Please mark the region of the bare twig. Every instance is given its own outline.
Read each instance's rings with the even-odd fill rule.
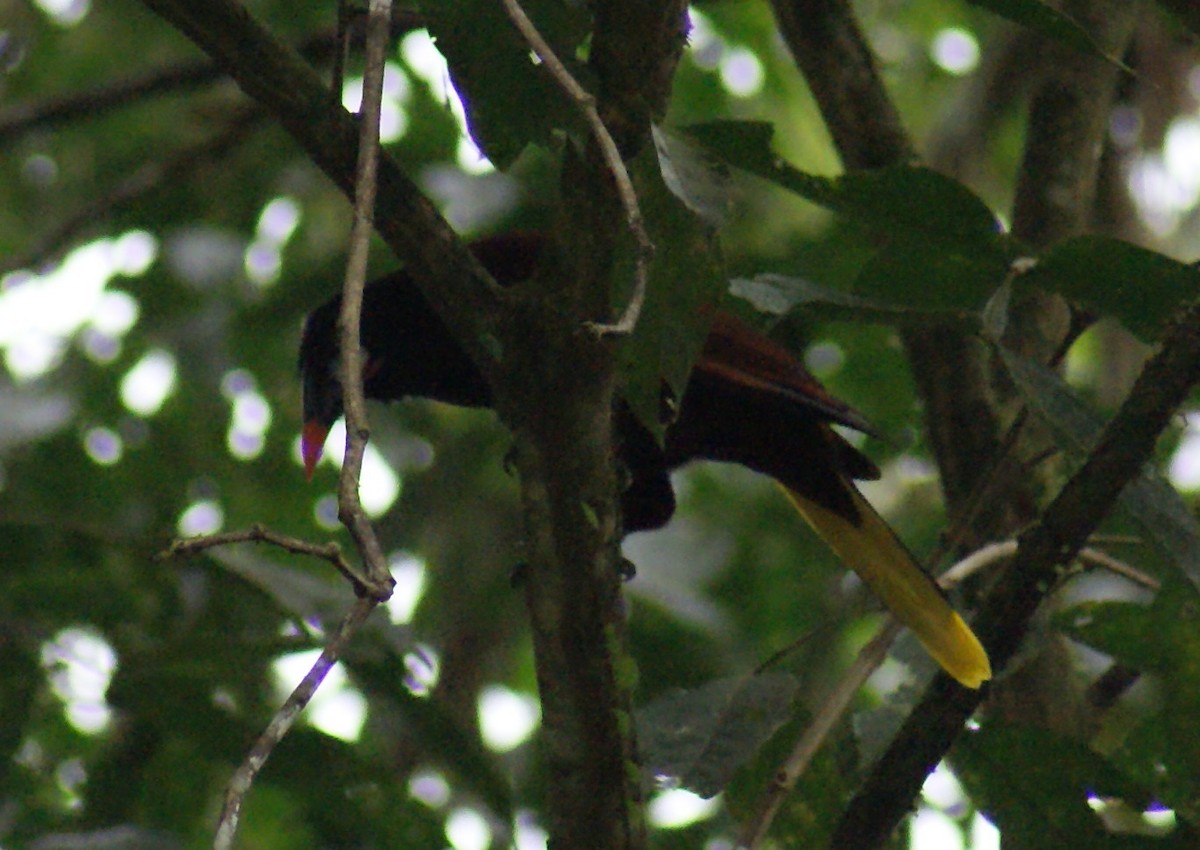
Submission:
[[[292,554],[308,555],[328,561],[348,580],[354,585],[357,594],[362,595],[369,589],[364,580],[345,558],[339,545],[335,543],[318,544],[272,531],[258,523],[246,530],[220,533],[179,539],[172,542],[169,547],[158,554],[155,559],[162,560],[177,557],[190,557],[214,547],[246,542],[261,542],[276,546]]]
[[[360,340],[360,321],[370,238],[373,228],[379,146],[379,126],[384,68],[388,41],[388,28],[391,0],[371,0],[368,12],[366,62],[360,118],[361,123],[353,219],[339,322],[340,374],[346,423],[346,450],[339,481],[339,519],[346,525],[362,554],[372,595],[379,601],[387,600],[394,585],[381,547],[373,528],[360,503],[358,491],[363,456],[369,435],[363,388]]]
[[[803,774],[849,707],[855,695],[886,658],[890,647],[902,630],[902,626],[894,616],[888,615],[873,637],[859,652],[854,662],[827,696],[799,740],[774,775],[754,814],[744,825],[737,846],[753,850],[765,837],[783,800]],[[940,576],[937,581],[945,589],[951,588],[969,576],[989,566],[1011,558],[1017,550],[1017,541],[1005,541],[985,546],[960,561]]]
[[[578,83],[559,59],[516,0],[503,0],[506,12],[518,30],[558,85],[576,105],[585,118],[615,184],[626,218],[626,225],[637,243],[634,288],[629,301],[616,323],[588,323],[587,328],[599,336],[630,334],[637,323],[646,297],[648,266],[655,250],[647,234],[635,190],[617,145],[597,111],[595,98]]]
[[[847,710],[858,691],[886,658],[889,647],[901,631],[901,625],[895,618],[889,616],[867,645],[862,648],[854,662],[825,700],[800,739],[773,777],[762,797],[755,813],[744,825],[737,844],[739,848],[755,849],[765,837],[783,801]]]
[[[783,800],[800,778],[850,705],[854,696],[886,658],[889,648],[901,631],[899,621],[889,615],[873,637],[857,656],[854,663],[823,702],[801,738],[773,776],[752,818],[744,824],[737,846],[753,850],[765,837]],[[938,578],[939,585],[948,590],[980,571],[1013,558],[1019,550],[1019,540],[1007,540],[986,545],[960,560]],[[1085,547],[1077,553],[1080,560],[1106,569],[1156,591],[1160,585],[1155,579],[1095,548]]]
[[[329,641],[311,669],[274,716],[226,787],[225,798],[213,844],[213,850],[228,850],[232,847],[239,823],[242,804],[255,778],[278,744],[289,731],[328,673],[336,663],[352,637],[374,609],[378,601],[368,595],[357,598],[353,607]]]

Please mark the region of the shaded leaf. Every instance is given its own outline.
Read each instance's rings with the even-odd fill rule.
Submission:
[[[1150,804],[1150,792],[1099,754],[1074,741],[1048,731],[993,721],[960,737],[954,749],[956,773],[980,807],[999,828],[1007,840],[1028,850],[1143,846],[1125,843],[1109,832],[1088,803],[1091,797],[1116,797],[1142,811]]]
[[[979,316],[990,297],[1006,278],[1010,259],[1000,252],[962,250],[956,245],[911,238],[893,238],[866,264],[855,281],[855,290],[865,297],[884,298],[914,310],[955,312],[961,315]]]
[[[1017,278],[1017,285],[1033,285],[1057,292],[1066,298],[1118,319],[1130,330],[1145,341],[1152,342],[1159,336],[1168,320],[1188,301],[1200,293],[1200,269],[1180,263],[1162,254],[1108,237],[1089,235],[1071,238],[1051,248],[1028,274]]]
[[[622,340],[618,354],[623,382],[622,395],[636,414],[653,433],[662,434],[661,410],[664,386],[670,388],[676,400],[681,398],[692,366],[704,344],[712,314],[722,298],[725,282],[719,256],[708,228],[665,185],[655,151],[647,149],[629,166],[646,227],[656,251],[649,265],[646,298],[638,325],[631,337]],[[623,310],[628,300],[633,273],[632,238],[627,236],[616,266],[615,311]]]
[[[969,242],[977,247],[992,246],[1000,250],[999,223],[988,207],[964,185],[927,168],[912,166],[898,166],[869,171],[851,172],[838,177],[824,177],[797,170],[772,151],[773,125],[764,122],[722,121],[688,126],[683,129],[721,160],[782,187],[820,205],[865,224],[891,232],[897,229],[915,235]]]
[[[1190,585],[1177,580],[1166,582],[1149,606],[1123,602],[1096,602],[1080,604],[1056,616],[1056,622],[1066,633],[1110,655],[1130,668],[1157,674],[1154,681],[1163,703],[1160,709],[1145,716],[1113,756],[1152,791],[1160,801],[1191,822],[1185,826],[1194,843],[1196,839],[1193,823],[1200,814],[1200,781],[1193,767],[1200,758],[1200,737],[1195,734],[1195,719],[1200,712],[1200,643],[1195,639],[1200,622],[1200,594]]]
[[[637,712],[639,736],[648,783],[663,780],[689,789],[704,797],[714,796],[722,790],[730,779],[791,716],[793,698],[799,683],[790,674],[764,673],[747,678],[739,677],[716,680],[694,690],[679,690],[668,693]]]
[[[781,847],[825,847],[852,791],[860,763],[846,725],[842,724],[814,757],[807,770],[783,799],[771,825],[770,836]],[[804,711],[797,710],[793,718],[776,733],[733,778],[726,791],[725,799],[732,817],[743,822],[758,812],[764,792],[775,779],[781,765],[796,746],[811,719]]]
[[[943,311],[924,310],[884,299],[866,297],[825,286],[805,278],[768,273],[763,273],[750,278],[734,278],[729,285],[730,294],[748,302],[760,313],[781,317],[798,308],[803,308],[807,315],[834,320],[852,320],[893,324],[926,319],[947,319],[947,313]]]
[[[1200,588],[1200,525],[1176,490],[1165,481],[1149,473],[1144,473],[1127,484],[1117,502],[1139,525],[1147,537],[1178,571],[1196,586]],[[1031,409],[1049,425],[1059,446],[1078,459],[1085,457],[1099,438],[1104,422],[1058,375],[1041,365],[1001,348],[1000,353],[1006,369]]]
[[[530,50],[499,3],[486,0],[460,0],[450,3],[430,3],[423,9],[430,33],[447,61],[454,86],[462,97],[471,136],[497,167],[506,169],[529,143],[550,144],[556,131],[582,129],[582,117],[543,68],[531,61]],[[586,74],[572,59],[588,24],[581,6],[547,0],[535,0],[521,5],[576,80],[586,80]]]
[[[654,124],[652,132],[663,180],[668,189],[692,211],[711,227],[718,228],[727,220],[732,204],[732,186],[728,168],[687,137]]]
[[[1119,57],[1110,55],[1102,49],[1085,29],[1068,14],[1040,0],[967,0],[972,5],[977,6],[1035,31],[1075,50],[1102,58],[1125,70],[1129,70]]]

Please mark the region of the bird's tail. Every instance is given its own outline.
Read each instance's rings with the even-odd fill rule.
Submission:
[[[804,518],[847,566],[854,570],[897,619],[912,630],[930,654],[949,675],[967,687],[977,688],[992,676],[988,655],[970,628],[950,605],[932,579],[920,566],[888,525],[851,483],[845,482],[859,515],[857,524],[786,487],[785,492]]]

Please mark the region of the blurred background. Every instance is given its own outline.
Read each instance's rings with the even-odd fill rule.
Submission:
[[[274,124],[170,27],[131,0],[0,0],[0,740],[0,848],[206,846],[227,778],[351,601],[350,589],[326,564],[243,545],[189,560],[156,560],[172,538],[258,524],[313,540],[349,541],[336,522],[335,480],[343,433],[337,428],[311,484],[300,467],[296,352],[303,315],[339,289],[351,211],[344,198]],[[418,402],[374,407],[361,493],[392,561],[398,589],[266,769],[243,815],[242,847],[543,847],[538,802],[546,794],[533,745],[539,714],[524,607],[509,578],[522,557],[515,481],[502,468],[509,438],[490,413]],[[665,531],[630,536],[625,552],[638,569],[627,595],[641,706],[682,689],[750,672],[786,648],[781,666],[800,677],[800,701],[823,694],[879,622],[874,603],[798,521],[773,484],[744,470],[706,464],[676,474],[680,511]],[[953,0],[873,0],[856,6],[908,128],[930,165],[967,183],[1004,218],[1022,145],[1024,97],[1043,37]],[[1141,22],[1105,151],[1095,228],[1188,260],[1200,252],[1200,74],[1194,37],[1157,12]],[[557,153],[530,147],[502,174],[472,144],[443,60],[415,13],[400,12],[384,85],[383,143],[465,237],[546,225],[556,199]],[[883,436],[862,441],[885,475],[864,490],[920,556],[933,550],[944,522],[935,470],[923,442],[921,415],[894,328],[800,315],[773,327],[831,390],[863,412]],[[840,166],[815,108],[762,3],[698,3],[668,124],[741,117],[774,123],[776,151],[805,171],[834,175]],[[743,176],[721,241],[731,279],[769,272],[848,291],[874,247],[863,230],[765,183]],[[1104,412],[1118,404],[1147,352],[1115,323],[1099,323],[1070,352],[1067,379]],[[938,771],[899,846],[992,848],[1000,842],[948,771]],[[729,847],[735,821],[728,805],[662,786],[650,809],[655,847]],[[251,11],[327,73],[335,23],[331,4],[255,1]],[[921,653],[904,641],[861,698],[862,722],[838,740],[867,739],[888,698],[929,672]],[[1174,483],[1190,495],[1200,488],[1200,419],[1191,413],[1163,455]],[[835,751],[822,761],[809,807],[837,809],[850,786]],[[362,89],[352,54],[342,102],[356,109]],[[377,245],[372,270],[383,274],[400,262]]]

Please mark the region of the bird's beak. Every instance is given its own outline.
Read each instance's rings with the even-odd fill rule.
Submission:
[[[301,446],[306,478],[310,481],[316,465],[322,455],[323,447],[329,428],[317,420],[309,420],[303,425]]]

